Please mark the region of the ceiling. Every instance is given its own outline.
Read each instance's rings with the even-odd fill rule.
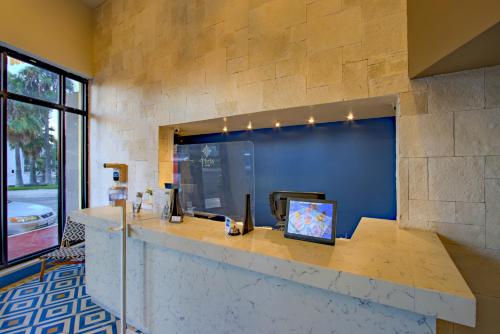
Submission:
[[[84,4],[92,8],[94,8],[101,4],[102,3],[106,1],[107,0],[81,0]]]
[[[391,116],[395,115],[394,107],[397,102],[397,97],[392,95],[363,99],[308,106],[276,110],[265,111],[253,113],[192,122],[175,124],[167,126],[177,129],[177,133],[184,136],[214,133],[220,133],[225,125],[228,131],[236,131],[245,130],[250,121],[253,129],[274,127],[277,121],[282,126],[302,125],[307,123],[309,118],[313,117],[315,123],[320,123],[340,121],[344,121],[348,115],[352,113],[354,120]]]

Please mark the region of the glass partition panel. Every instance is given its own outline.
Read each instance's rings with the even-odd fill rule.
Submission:
[[[179,189],[183,209],[188,212],[205,212],[229,216],[239,221],[243,220],[245,212],[245,195],[250,192],[252,201],[252,213],[254,214],[255,203],[254,198],[255,191],[254,178],[254,147],[252,142],[246,141],[239,142],[214,143],[181,145],[176,145],[174,156],[174,174],[175,182]]]

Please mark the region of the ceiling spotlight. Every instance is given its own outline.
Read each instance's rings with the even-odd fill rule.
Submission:
[[[223,132],[227,132],[228,130],[227,126],[224,126],[222,130]]]
[[[347,117],[348,120],[353,120],[354,119],[354,115],[351,113],[349,113]]]
[[[313,117],[312,116],[308,119],[308,123],[310,124],[314,124],[315,121]]]
[[[279,123],[281,122],[276,121],[275,126],[277,128],[279,128],[281,124]]]
[[[250,130],[252,129],[252,125],[251,121],[250,121],[247,126],[247,129]]]

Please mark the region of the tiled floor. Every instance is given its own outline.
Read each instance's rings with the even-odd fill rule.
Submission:
[[[40,283],[38,279],[34,277],[7,288],[0,295],[0,333],[4,334],[65,333],[119,333],[120,320],[91,302],[86,292],[85,286],[84,265],[69,265],[60,267],[47,273],[44,282]]]
[[[11,236],[8,237],[8,257],[9,261],[24,256],[58,245],[58,229],[57,225],[47,227]]]

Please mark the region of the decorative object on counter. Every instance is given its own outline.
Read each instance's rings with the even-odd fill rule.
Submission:
[[[182,218],[184,214],[181,205],[180,199],[179,192],[177,188],[174,188],[173,191],[172,206],[170,220],[168,220],[172,223],[178,223],[182,222]]]
[[[135,200],[132,207],[133,209],[133,213],[134,215],[140,213],[141,208],[142,204],[142,200],[143,194],[142,192],[137,192],[136,195]]]
[[[165,195],[164,200],[163,207],[161,213],[161,219],[167,220],[170,221],[170,219],[172,212],[172,201],[174,192],[173,185],[170,183],[164,183],[165,187],[164,194]]]
[[[248,192],[245,196],[245,201],[246,199],[245,206],[245,215],[243,224],[242,233],[244,235],[250,232],[254,229],[254,225],[251,210],[251,196]]]
[[[333,245],[335,244],[336,221],[337,207],[337,202],[332,200],[307,199],[301,198],[295,198],[289,197],[287,201],[287,215],[285,233],[285,237],[295,239]]]
[[[145,210],[153,210],[153,193],[152,189],[148,188],[147,187],[143,195],[142,204],[142,208]]]
[[[126,302],[126,247],[127,243],[126,242],[128,234],[128,227],[126,217],[126,201],[128,197],[128,189],[127,185],[128,171],[128,165],[115,163],[104,163],[104,168],[113,168],[113,177],[114,185],[109,189],[108,193],[110,205],[121,208],[121,226],[112,230],[117,231],[121,231],[121,281],[120,279],[121,287],[121,310],[120,314],[121,324],[121,328],[120,332],[123,334],[127,334],[126,309],[127,311]]]
[[[225,231],[227,235],[232,236],[236,236],[241,234],[237,226],[236,221],[226,216],[225,219]]]

